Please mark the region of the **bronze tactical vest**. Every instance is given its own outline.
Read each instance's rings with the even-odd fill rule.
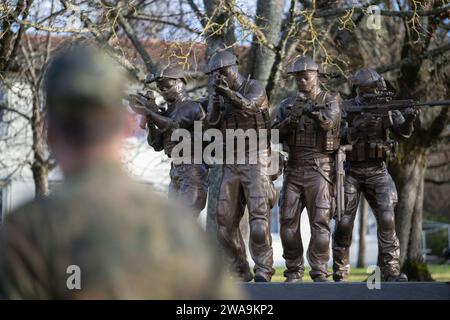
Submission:
[[[364,132],[360,132],[355,140],[352,144],[352,150],[347,153],[347,159],[350,161],[355,161],[359,162],[366,161],[385,161],[395,156],[397,145],[395,141],[389,138],[389,122],[387,118],[382,118],[377,124],[377,125],[366,129]],[[358,117],[362,117],[361,113],[356,115],[353,115],[348,119],[350,128],[352,126],[352,122]],[[348,103],[352,102],[359,105],[356,101],[352,100]]]
[[[291,130],[287,139],[287,143],[291,153],[295,153],[295,149],[301,149],[319,153],[333,153],[339,146],[339,131],[340,127],[339,125],[329,131],[324,131],[315,120],[306,115],[302,115],[299,125],[295,129]],[[327,92],[322,92],[318,94],[315,102],[318,104],[323,104],[327,102]]]

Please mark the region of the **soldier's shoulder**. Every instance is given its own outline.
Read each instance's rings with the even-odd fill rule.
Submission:
[[[182,119],[186,121],[185,126],[189,126],[192,125],[191,121],[200,120],[204,118],[205,112],[202,105],[198,102],[194,100],[187,100],[183,101],[178,104],[177,113],[180,118],[181,121]]]
[[[247,88],[252,90],[253,91],[260,91],[260,92],[265,94],[265,89],[261,82],[255,79],[247,79],[246,82],[246,86]]]
[[[20,225],[24,227],[30,227],[41,220],[46,215],[51,214],[54,210],[54,199],[46,197],[33,200],[26,203],[11,211],[5,218],[4,222],[6,226],[11,224]]]
[[[201,107],[201,105],[199,101],[193,100],[185,100],[178,103],[179,107],[180,106],[192,108],[196,108]]]
[[[337,101],[335,102],[341,103],[342,101],[342,99],[339,92],[331,91],[325,93],[325,100],[328,102]]]

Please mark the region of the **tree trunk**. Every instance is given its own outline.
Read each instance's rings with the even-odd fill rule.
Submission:
[[[35,198],[47,196],[49,192],[48,179],[48,170],[47,166],[42,166],[35,162],[34,161],[31,169],[33,174],[33,178],[35,186]]]
[[[43,125],[41,111],[39,90],[33,90],[33,103],[31,123],[33,138],[32,148],[34,157],[31,167],[35,186],[35,198],[40,197],[47,196],[49,192],[48,181],[48,164],[45,158],[45,146]]]
[[[368,204],[365,198],[361,196],[359,211],[359,238],[358,249],[357,268],[366,268],[366,261],[365,257],[366,251],[366,246],[365,237],[367,232],[368,214]]]
[[[204,0],[204,4],[207,17],[215,23],[206,31],[206,56],[207,60],[216,50],[224,48],[235,43],[236,39],[234,33],[234,19],[230,17],[230,13],[225,9],[224,5],[233,6],[236,0]]]
[[[233,19],[229,17],[229,13],[224,8],[224,3],[234,4],[234,0],[204,0],[204,4],[206,11],[206,16],[214,22],[220,25],[225,24],[225,27],[219,32],[214,33],[215,29],[206,30],[206,61],[217,50],[233,44],[236,42],[234,31]],[[206,230],[215,237],[217,233],[217,225],[216,216],[217,202],[219,194],[222,177],[223,167],[222,165],[214,165],[210,168],[209,175],[208,200],[207,205]]]
[[[217,204],[222,179],[223,165],[214,165],[209,169],[208,184],[208,197],[207,202],[206,225],[206,231],[212,235],[214,239],[217,234],[217,225],[216,216],[217,208],[218,202]]]
[[[431,280],[431,276],[422,257],[422,245],[421,241],[422,231],[423,187],[427,162],[427,154],[430,147],[440,135],[445,127],[445,118],[449,116],[444,113],[445,117],[436,117],[428,129],[424,121],[427,117],[423,115],[415,122],[415,132],[411,138],[401,143],[396,160],[391,167],[391,171],[398,190],[399,201],[396,207],[396,230],[400,243],[400,258],[402,269],[410,280]],[[427,32],[423,38],[413,31],[415,19],[405,21],[406,30],[401,51],[401,58],[414,59],[415,63],[402,65],[397,82],[399,90],[399,99],[420,99],[420,86],[422,78],[420,71],[424,61],[418,57],[427,50],[436,28],[436,21],[432,19],[422,19],[423,27]],[[426,2],[425,7],[429,8],[432,2]]]
[[[427,163],[427,148],[418,147],[414,150],[409,150],[407,155],[404,154],[406,149],[400,150],[399,155],[399,160],[391,168],[391,172],[397,184],[399,201],[396,207],[396,230],[400,243],[400,259],[403,270],[407,275],[410,280],[421,281],[427,281],[431,280],[431,276],[422,258],[422,215],[424,180]]]
[[[296,8],[299,0],[290,0],[290,4],[288,16],[282,26],[280,27],[281,31],[280,39],[276,46],[276,51],[274,54],[273,62],[271,64],[271,69],[268,76],[265,89],[266,89],[266,93],[270,101],[275,91],[275,89],[279,82],[280,76],[282,72],[282,65],[287,57],[289,56],[290,50],[295,47],[293,45],[296,41],[294,40],[297,28],[296,14]]]
[[[268,43],[274,45],[278,44],[283,16],[284,0],[258,0],[256,12],[256,26],[261,29]],[[259,80],[263,85],[265,87],[270,74],[275,57],[275,53],[265,46],[260,43],[255,34],[254,36],[248,63],[249,71],[253,79]]]

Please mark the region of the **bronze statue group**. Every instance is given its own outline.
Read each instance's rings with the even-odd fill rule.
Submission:
[[[157,151],[163,150],[170,157],[175,143],[170,138],[175,129],[182,128],[192,131],[194,122],[201,121],[209,128],[216,128],[225,134],[226,129],[278,130],[280,142],[288,156],[283,166],[283,187],[279,197],[280,215],[280,233],[286,267],[284,274],[287,282],[301,282],[304,274],[303,248],[300,227],[300,215],[306,207],[311,230],[311,237],[306,255],[311,268],[310,275],[314,282],[328,281],[327,265],[332,241],[333,268],[332,279],[337,282],[346,280],[350,271],[349,254],[355,217],[362,192],[376,217],[379,253],[378,261],[383,281],[408,281],[407,277],[400,272],[399,253],[399,242],[395,232],[394,209],[398,200],[395,184],[386,167],[386,161],[395,157],[396,138],[407,138],[411,136],[418,109],[412,104],[399,104],[394,108],[390,103],[392,96],[387,90],[385,81],[376,71],[366,68],[359,70],[352,78],[352,84],[356,90],[356,97],[342,102],[339,94],[323,90],[319,85],[319,66],[309,56],[299,56],[288,65],[286,72],[295,78],[298,90],[296,95],[287,97],[276,107],[274,117],[269,115],[269,102],[263,87],[259,82],[239,74],[236,56],[228,51],[219,51],[212,55],[208,62],[206,73],[209,77],[210,88],[206,105],[189,99],[186,92],[186,80],[180,67],[173,65],[148,78],[148,82],[154,82],[168,105],[164,110],[157,105],[153,94],[132,96],[130,107],[143,116],[141,126],[148,130],[148,143]],[[263,155],[256,163],[225,163],[221,165],[221,178],[216,203],[217,237],[229,260],[232,271],[241,281],[270,282],[274,273],[272,241],[269,226],[269,214],[278,197],[272,182],[273,176],[267,175],[268,157]],[[205,205],[208,191],[207,179],[208,169],[206,164],[171,164],[170,196],[181,200],[198,215]],[[247,261],[245,244],[239,226],[246,207],[249,215],[249,249],[255,265],[252,273]],[[271,153],[270,144],[259,153],[266,155]],[[346,155],[344,179],[343,159],[339,160],[338,154]],[[336,219],[334,233],[330,228],[330,221]]]

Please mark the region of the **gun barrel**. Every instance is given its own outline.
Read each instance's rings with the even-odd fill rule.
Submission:
[[[436,106],[446,106],[450,105],[450,100],[433,100],[435,101],[423,102],[413,103],[414,106],[431,106],[429,107]]]
[[[373,104],[353,106],[349,106],[345,107],[345,111],[350,113],[353,112],[375,112],[377,111],[382,112],[386,112],[390,110],[394,110],[403,109],[414,107],[422,107],[429,106],[427,107],[442,106],[446,106],[450,105],[450,100],[437,100],[426,102],[416,102],[412,100],[393,100],[387,103]]]
[[[391,98],[395,96],[395,93],[387,91],[384,91],[384,92],[372,94],[371,93],[365,94],[364,93],[363,98],[371,99],[376,98]]]

